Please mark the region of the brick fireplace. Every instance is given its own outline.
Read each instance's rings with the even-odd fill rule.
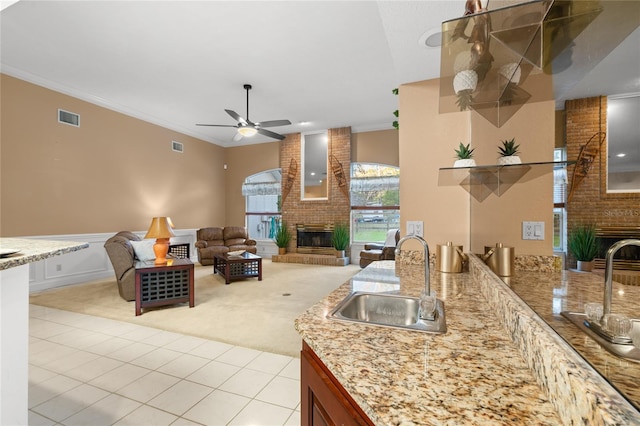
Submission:
[[[324,249],[322,253],[315,252],[310,254],[306,248],[298,249],[299,237],[297,231],[297,225],[322,224],[330,227],[338,223],[350,224],[350,201],[348,194],[350,179],[351,147],[351,128],[328,129],[328,155],[331,160],[327,176],[327,200],[301,200],[301,134],[288,135],[280,144],[280,165],[283,177],[283,188],[282,217],[293,237],[287,249],[287,255],[280,255],[272,257],[272,261],[279,262],[322,264],[336,264],[335,252]],[[288,179],[290,188],[288,194],[284,197]],[[304,240],[302,247],[308,247]],[[337,176],[341,170],[343,175]]]
[[[597,157],[592,164],[587,175],[575,190],[572,199],[566,204],[568,232],[577,224],[595,224],[605,252],[612,243],[620,239],[629,238],[638,238],[638,230],[640,230],[640,193],[606,193],[606,139]],[[565,107],[567,154],[568,160],[574,160],[578,157],[580,149],[596,132],[607,132],[607,99],[605,96],[567,101]],[[637,261],[630,259],[624,262],[616,262],[614,270],[618,271],[631,269],[640,271]],[[638,284],[640,272],[631,272],[625,276],[637,276],[629,284]],[[575,166],[569,166],[568,171],[568,182],[570,182]],[[568,256],[568,267],[575,267],[575,259]],[[604,261],[597,262],[597,267],[604,268]],[[625,281],[618,272],[617,281]]]

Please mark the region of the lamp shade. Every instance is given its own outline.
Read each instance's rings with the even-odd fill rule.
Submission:
[[[167,238],[174,237],[175,235],[172,230],[169,221],[167,217],[153,217],[152,221],[148,231],[144,238],[157,238],[155,239],[163,238]]]
[[[250,137],[256,134],[257,132],[257,130],[253,127],[239,127],[238,130],[238,134],[239,132],[242,136],[249,137]]]

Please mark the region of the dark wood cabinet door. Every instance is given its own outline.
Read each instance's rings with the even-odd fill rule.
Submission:
[[[303,426],[327,426],[342,425],[346,426],[357,425],[374,425],[312,350],[303,341],[303,349],[301,353],[301,413]]]

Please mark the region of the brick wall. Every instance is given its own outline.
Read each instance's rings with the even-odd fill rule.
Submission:
[[[640,226],[640,194],[634,193],[606,194],[606,140],[601,146],[600,152],[587,175],[575,189],[571,199],[567,204],[567,211],[568,233],[576,223],[592,223],[598,226]],[[565,105],[567,158],[571,160],[577,159],[581,148],[598,131],[607,132],[607,100],[605,96],[567,101]],[[568,166],[568,181],[571,186],[573,172],[577,166]]]
[[[328,185],[328,199],[301,201],[301,134],[288,135],[280,144],[280,165],[282,169],[283,183],[283,197],[284,197],[286,181],[291,165],[292,158],[296,163],[297,171],[293,176],[293,182],[290,190],[283,202],[282,209],[282,216],[294,238],[287,249],[288,252],[295,252],[296,244],[296,224],[307,223],[327,223],[332,224],[339,223],[350,224],[350,202],[349,197],[351,138],[351,128],[332,129],[328,130],[328,150],[329,158],[335,157],[337,162],[330,162],[327,175]],[[342,188],[331,167],[338,168],[340,163],[344,178]]]

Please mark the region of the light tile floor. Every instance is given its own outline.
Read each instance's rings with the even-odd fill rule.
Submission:
[[[29,425],[252,425],[300,425],[300,359],[255,350],[118,321],[48,308],[30,304],[29,387]]]

